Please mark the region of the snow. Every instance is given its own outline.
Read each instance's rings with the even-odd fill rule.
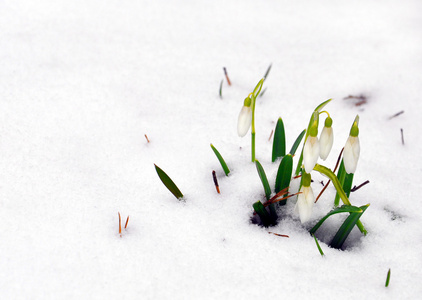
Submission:
[[[197,299],[314,298],[415,299],[421,294],[421,203],[418,196],[422,164],[419,135],[421,103],[422,4],[418,0],[390,1],[220,1],[77,1],[7,1],[0,2],[0,147],[0,299]],[[360,117],[361,154],[354,180],[356,184],[369,179],[370,183],[351,195],[353,205],[371,204],[361,219],[369,233],[364,238],[356,228],[348,238],[344,252],[325,245],[345,216],[332,216],[317,233],[326,256],[321,257],[307,230],[331,209],[335,192],[331,186],[315,206],[311,222],[302,225],[294,212],[294,200],[289,201],[277,226],[266,229],[250,223],[253,202],[264,199],[264,192],[254,165],[250,161],[250,137],[237,137],[237,118],[244,101],[271,63],[272,68],[265,85],[267,90],[256,106],[257,155],[273,187],[278,164],[270,162],[272,142],[267,140],[279,116],[283,117],[288,148],[307,123],[314,108],[327,98],[334,98],[326,108],[333,118],[334,142],[332,153],[323,165],[333,167],[357,113]],[[185,196],[185,202],[178,202],[161,183],[154,169],[154,163],[161,167],[176,183]],[[210,142],[220,151],[232,172],[226,177],[210,147]],[[363,94],[368,102],[358,107],[344,97]],[[223,83],[222,100],[218,94],[219,82],[224,78],[223,67],[227,68],[232,84]],[[119,237],[117,212],[124,220],[130,215],[128,227]],[[214,169],[217,174],[222,194],[216,193],[211,174]],[[392,273],[389,288],[384,286],[389,267]],[[316,173],[313,185],[315,193],[321,188]],[[269,232],[290,235],[284,239]],[[401,141],[400,128],[404,133],[405,145]],[[388,118],[403,109],[401,116]]]

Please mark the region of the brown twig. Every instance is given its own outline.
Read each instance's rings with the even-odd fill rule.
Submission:
[[[150,140],[149,140],[147,135],[145,133],[144,135],[148,143],[150,143]]]
[[[227,81],[229,85],[230,87],[231,85],[231,83],[227,73],[227,71],[225,67],[223,67],[224,73]]]
[[[400,129],[401,133],[401,137],[402,145],[406,144],[404,142],[403,128],[402,130],[402,128]]]
[[[273,134],[274,130],[272,130],[268,139],[268,141],[270,141]]]
[[[279,233],[268,232],[269,234],[273,234],[277,236],[284,237],[290,238],[289,237],[288,235],[277,234]]]
[[[404,110],[401,111],[393,115],[388,118],[390,120],[404,113]]]
[[[124,229],[125,228],[126,230],[129,220],[129,216],[128,215],[125,225]]]
[[[368,180],[367,180],[358,186],[354,186],[350,191],[350,192],[354,192],[356,191],[365,185],[371,182]]]
[[[120,236],[122,236],[121,231],[121,216],[119,212],[118,211],[119,223],[119,232]]]
[[[217,192],[220,194],[220,191],[218,181],[216,175],[216,173],[213,169],[212,173],[213,179]]]
[[[342,154],[344,150],[344,149],[343,147],[338,157],[338,159],[336,163],[335,167],[333,171],[333,173],[336,171],[339,165]]]

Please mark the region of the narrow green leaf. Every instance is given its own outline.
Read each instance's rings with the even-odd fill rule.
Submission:
[[[337,177],[340,185],[343,188],[346,175],[347,174],[345,170],[344,165],[343,159],[342,158],[339,169],[337,173]],[[337,191],[334,202],[334,206],[336,207],[339,205],[340,201],[340,195]],[[347,194],[346,196],[348,197]]]
[[[256,99],[258,96],[262,88],[263,83],[265,78],[262,78],[258,83],[254,89],[253,93],[253,97]]]
[[[335,214],[342,213],[357,213],[362,212],[362,209],[358,207],[354,206],[344,205],[343,206],[335,208],[335,209],[331,211],[325,216],[320,220],[318,222],[310,231],[310,234],[313,235],[319,228],[327,218]]]
[[[160,168],[156,165],[154,164],[156,171],[160,179],[167,188],[174,196],[180,200],[182,197],[183,199],[183,195],[176,185],[168,175]]]
[[[389,285],[391,272],[391,269],[389,269],[387,275],[385,286],[386,287],[390,286]]]
[[[222,91],[223,81],[222,79],[220,83],[219,94],[219,95],[222,100]]]
[[[368,208],[369,204],[363,206],[361,206],[362,212],[351,213],[341,226],[334,237],[330,244],[331,247],[338,249],[340,249],[343,245],[348,236],[360,218],[367,208]]]
[[[219,161],[227,177],[230,172],[229,168],[228,168],[226,163],[221,155],[215,147],[211,144],[210,145],[211,147]]]
[[[271,189],[266,175],[264,170],[262,166],[258,160],[255,160],[256,167],[260,178],[263,185],[267,201],[268,200],[269,200],[271,196]]]
[[[333,99],[331,98],[323,102],[316,107],[314,111],[320,112],[325,106],[326,105]]]
[[[313,236],[315,241],[318,249],[322,257],[323,255],[324,257],[324,254],[321,247],[320,246],[318,241],[315,236],[314,234]]]
[[[293,156],[294,154],[295,156],[295,153],[303,138],[306,132],[306,129],[304,129],[299,135],[296,139],[289,153]]]
[[[292,155],[288,154],[283,157],[283,158],[280,163],[277,174],[276,178],[275,187],[275,192],[276,194],[282,190],[288,187],[289,187],[292,175],[293,167],[293,159]],[[281,200],[283,201],[279,201],[280,205],[285,205],[287,200]]]
[[[267,227],[273,224],[274,224],[274,220],[267,211],[264,206],[260,201],[257,201],[257,202],[253,204],[253,208],[260,218],[263,225],[263,226]]]
[[[272,162],[274,162],[278,157],[282,157],[284,156],[286,151],[285,138],[285,134],[284,125],[282,119],[283,118],[279,118],[276,125],[275,130],[273,142],[272,157]]]
[[[264,76],[263,75],[264,81],[265,81],[271,69],[272,65],[271,63],[269,66],[270,67],[268,67],[266,72]]]

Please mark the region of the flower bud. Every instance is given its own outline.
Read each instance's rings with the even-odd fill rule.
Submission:
[[[300,215],[299,216],[302,224],[306,222],[311,218],[312,210],[314,202],[314,196],[312,188],[310,186],[310,174],[304,173],[306,174],[302,174],[303,178],[302,177],[302,182],[303,184],[300,190],[301,193],[298,195],[297,202],[295,208],[295,212]]]
[[[321,159],[326,160],[332,148],[333,142],[333,130],[331,126],[332,124],[332,119],[328,116],[325,121],[325,125],[321,133],[320,138],[320,151],[319,155]]]
[[[306,140],[303,150],[303,162],[305,170],[306,173],[310,173],[313,169],[318,160],[320,149],[319,142],[317,136],[317,125],[315,124],[311,127],[310,132],[310,134]]]
[[[251,125],[252,119],[252,115],[251,100],[248,96],[244,101],[244,105],[241,110],[238,119],[238,125],[237,127],[238,131],[238,135],[241,137],[245,136],[249,129]]]
[[[360,144],[358,135],[359,133],[358,123],[359,121],[359,116],[356,116],[355,120],[350,131],[350,134],[348,138],[344,147],[343,157],[343,161],[345,169],[347,173],[355,173],[357,165],[358,160],[360,155]]]

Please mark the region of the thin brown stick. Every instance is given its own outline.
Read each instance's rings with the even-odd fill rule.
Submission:
[[[274,130],[272,130],[268,139],[268,141],[270,141],[273,134]]]
[[[401,137],[402,145],[406,144],[404,142],[403,128],[402,130],[402,128],[400,129],[401,133]]]
[[[220,194],[220,191],[218,181],[217,179],[215,170],[213,170],[212,173],[214,183],[218,194]]]
[[[349,191],[354,192],[356,191],[365,185],[371,182],[368,180],[367,180],[358,186],[355,186]]]
[[[119,221],[119,233],[121,237],[121,216],[119,212],[118,211]]]
[[[129,220],[129,216],[128,215],[125,225],[124,229],[125,228],[126,230]]]
[[[404,113],[404,110],[401,111],[393,115],[388,118],[390,120]]]
[[[229,86],[231,86],[231,83],[227,73],[227,71],[225,67],[223,67],[223,68],[227,82],[228,82]]]
[[[330,179],[321,191],[317,197],[314,203],[316,203],[320,197],[326,189],[330,183],[331,181]]]
[[[340,161],[341,158],[344,150],[344,147],[343,147],[338,157],[338,158],[337,162],[333,171],[334,174],[337,169],[339,165]]]
[[[150,140],[149,140],[147,135],[146,134],[144,135],[148,143],[150,143]]]
[[[284,235],[272,232],[268,232],[269,234],[273,234],[277,236],[284,237],[290,238],[289,237],[288,235]]]
[[[263,204],[264,206],[265,207],[266,207],[274,203],[276,203],[280,201],[284,200],[297,195],[301,194],[303,192],[299,192],[297,193],[288,195],[288,196],[280,198],[274,199],[276,200],[271,200]]]

